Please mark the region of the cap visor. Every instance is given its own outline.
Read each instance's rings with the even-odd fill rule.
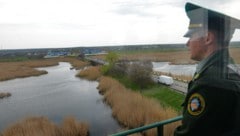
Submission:
[[[183,36],[184,37],[190,37],[194,32],[194,30],[193,29],[189,29]]]

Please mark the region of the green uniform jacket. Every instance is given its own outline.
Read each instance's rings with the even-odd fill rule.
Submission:
[[[174,133],[174,136],[240,136],[240,77],[236,70],[228,66],[230,66],[226,58],[225,51],[217,51],[208,61],[205,66],[201,69],[199,73],[194,76],[193,80],[189,83],[188,90],[184,103],[182,104],[183,108],[183,116],[182,125],[177,128]]]

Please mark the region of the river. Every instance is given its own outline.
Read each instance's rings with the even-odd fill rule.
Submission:
[[[9,92],[13,95],[11,97],[4,99],[0,99],[0,130],[2,130],[11,124],[30,116],[45,116],[49,118],[52,122],[58,123],[62,122],[65,117],[70,116],[74,116],[78,121],[83,122],[87,122],[90,127],[90,136],[105,136],[109,134],[115,133],[121,129],[117,122],[112,116],[112,112],[110,107],[105,104],[102,100],[103,99],[96,88],[98,86],[98,82],[94,81],[89,81],[76,77],[75,76],[78,71],[74,70],[70,70],[71,65],[68,63],[60,62],[58,66],[49,67],[41,68],[37,68],[39,69],[48,71],[48,74],[35,77],[22,78],[6,81],[0,82],[0,90],[5,92]]]
[[[153,71],[157,71],[169,73],[176,75],[182,75],[189,76],[193,76],[195,71],[196,71],[196,68],[197,64],[191,65],[193,64],[185,65],[170,65],[170,63],[168,62],[152,62],[153,66]]]

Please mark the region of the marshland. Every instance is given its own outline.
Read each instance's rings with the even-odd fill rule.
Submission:
[[[165,86],[153,84],[145,88],[137,85],[125,76],[106,74],[106,69],[101,66],[91,66],[88,62],[71,57],[63,58],[32,60],[4,62],[0,62],[0,93],[10,96],[0,100],[0,131],[3,136],[8,136],[18,134],[21,136],[28,136],[38,134],[53,136],[58,135],[80,136],[94,135],[109,135],[126,129],[130,129],[177,116],[181,114],[181,103],[184,99],[184,95],[177,93],[173,90]],[[144,61],[149,60],[153,62],[170,62],[173,64],[193,64],[197,63],[188,59],[188,52],[184,50],[179,51],[159,52],[147,52],[117,53],[119,59],[132,61],[137,60]],[[165,136],[171,136],[175,127],[181,123],[179,122],[165,126]],[[231,53],[237,63],[240,63],[239,48],[233,48]],[[151,136],[156,134],[156,130],[154,129],[136,135],[144,135]],[[182,75],[177,78],[186,78],[191,81],[191,77]],[[99,58],[106,59],[106,56],[94,56]],[[162,72],[162,74],[170,74]]]

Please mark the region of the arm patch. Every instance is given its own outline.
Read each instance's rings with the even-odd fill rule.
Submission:
[[[205,101],[202,95],[198,93],[195,93],[191,95],[188,101],[187,110],[190,115],[197,116],[201,114],[205,109]]]

